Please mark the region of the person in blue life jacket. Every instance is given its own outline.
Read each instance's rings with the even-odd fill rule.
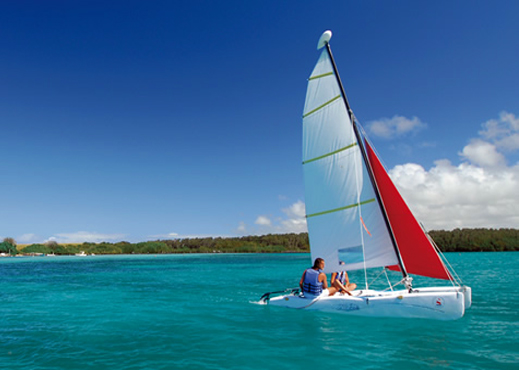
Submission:
[[[328,296],[334,295],[338,291],[336,287],[328,287],[326,275],[320,270],[324,269],[325,263],[322,258],[316,258],[313,267],[305,270],[300,281],[300,287],[303,295],[312,297],[321,296]]]
[[[348,275],[346,271],[340,271],[332,273],[331,278],[331,285],[336,288],[339,292],[351,295],[351,291],[355,290],[357,286],[355,283],[350,283]],[[342,261],[340,261],[340,265],[346,264]]]

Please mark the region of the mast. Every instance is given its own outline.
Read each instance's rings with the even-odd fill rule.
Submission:
[[[331,31],[326,31],[321,37],[318,44],[318,50],[324,46],[325,46],[331,61],[334,73],[338,84],[351,122],[356,136],[363,159],[367,167],[370,180],[374,188],[377,201],[381,209],[385,224],[388,229],[392,244],[398,259],[398,261],[406,286],[409,278],[408,274],[405,268],[403,260],[399,251],[393,231],[389,221],[387,213],[381,198],[377,183],[376,183],[371,165],[368,159],[360,133],[357,126],[355,118],[351,109],[333,56],[329,43],[331,36]]]

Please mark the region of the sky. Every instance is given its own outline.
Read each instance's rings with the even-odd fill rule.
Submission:
[[[430,230],[483,227],[519,227],[519,67],[519,1],[491,1],[295,1],[252,0],[242,1],[6,1],[0,2],[0,238],[13,237],[20,245],[54,240],[60,243],[138,241],[191,237],[224,237],[305,231],[301,123],[307,80],[320,53],[315,49],[321,33],[329,28],[334,34],[330,42],[353,112],[373,142],[385,166],[417,218]]]

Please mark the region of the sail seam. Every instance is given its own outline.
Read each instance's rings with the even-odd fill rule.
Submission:
[[[303,115],[303,118],[305,118],[310,115],[321,109],[335,101],[341,97],[340,93],[339,95],[335,97],[329,101],[316,108],[309,112]]]
[[[330,210],[311,214],[307,215],[306,218],[314,217],[332,213],[352,208],[360,206],[365,204],[370,203],[375,201],[375,198],[373,198],[362,202],[353,204],[346,206]]]
[[[303,165],[308,163],[322,159],[333,155],[348,149],[355,147],[357,144],[356,142],[347,146],[332,152],[315,158],[304,161],[303,160]]]
[[[313,76],[312,76],[308,79],[309,81],[312,80],[325,77],[332,75],[333,75],[333,72],[329,72],[324,74]]]

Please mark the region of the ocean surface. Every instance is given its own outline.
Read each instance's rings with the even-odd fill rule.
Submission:
[[[519,369],[519,252],[498,253],[446,253],[447,257],[465,283],[473,288],[473,305],[460,320],[447,322],[415,319],[369,319],[337,314],[288,309],[254,304],[264,292],[297,286],[302,273],[311,263],[309,254],[235,254],[0,258],[0,369],[283,369],[383,369]],[[362,278],[354,273],[349,275],[355,280]]]

